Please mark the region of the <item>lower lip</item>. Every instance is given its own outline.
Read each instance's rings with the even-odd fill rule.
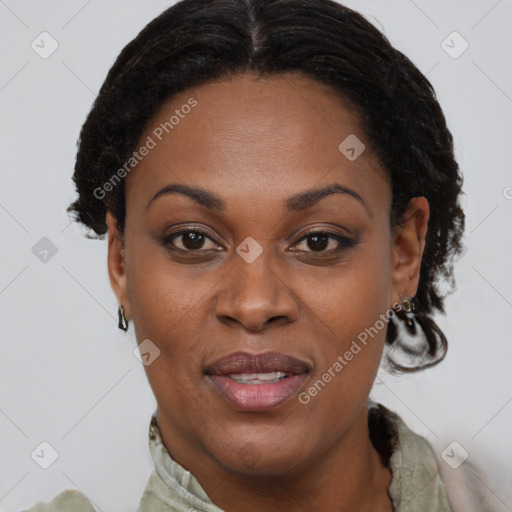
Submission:
[[[215,389],[233,406],[238,410],[255,412],[268,410],[279,406],[298,391],[307,377],[306,373],[285,378],[273,383],[265,384],[245,384],[239,383],[225,375],[208,375],[209,379],[212,383]]]

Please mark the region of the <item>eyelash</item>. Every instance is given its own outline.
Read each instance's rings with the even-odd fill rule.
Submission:
[[[357,244],[357,240],[339,234],[320,229],[314,228],[305,233],[292,247],[295,247],[308,238],[314,236],[327,236],[328,238],[336,240],[339,244],[338,248],[333,250],[311,251],[306,251],[300,250],[294,252],[299,252],[315,254],[327,254],[338,253],[344,250],[352,247]],[[209,235],[207,232],[199,228],[191,227],[167,235],[163,240],[163,244],[173,250],[185,253],[202,253],[214,251],[211,249],[206,249],[188,250],[175,247],[172,243],[175,239],[188,233],[193,233],[201,235],[213,242],[216,243]]]
[[[336,240],[339,244],[337,248],[333,250],[325,251],[302,251],[305,252],[315,254],[315,252],[318,254],[325,254],[338,253],[346,249],[353,247],[358,243],[355,239],[336,233],[333,233],[329,231],[316,228],[313,228],[308,231],[306,231],[303,235],[292,247],[299,245],[303,241],[310,237],[317,235],[323,236],[327,236],[328,238]]]

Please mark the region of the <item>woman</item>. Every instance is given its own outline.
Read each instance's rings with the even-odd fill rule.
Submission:
[[[452,138],[429,81],[362,16],[332,0],[182,0],[154,20],[119,54],[82,129],[74,177],[79,197],[69,210],[98,236],[108,235],[108,265],[111,284],[119,303],[119,327],[125,331],[133,323],[146,373],[158,405],[150,424],[150,447],[155,466],[137,510],[202,511],[320,510],[327,511],[452,511],[464,500],[454,491],[449,495],[430,445],[392,412],[368,399],[381,359],[396,371],[416,371],[438,363],[446,355],[446,339],[431,317],[444,309],[444,296],[436,285],[442,278],[453,283],[451,259],[460,252],[465,218],[459,203],[462,180],[453,152]],[[68,490],[47,505],[37,504],[32,511],[94,510],[85,497]]]

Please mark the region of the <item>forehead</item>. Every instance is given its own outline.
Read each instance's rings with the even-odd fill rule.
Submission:
[[[224,78],[215,82],[188,89],[164,103],[149,124],[140,141],[141,146],[150,141],[151,148],[127,178],[127,197],[136,195],[148,200],[151,193],[170,183],[200,184],[224,196],[236,190],[251,189],[251,197],[268,197],[270,192],[286,195],[327,182],[339,181],[343,185],[358,187],[369,192],[386,184],[385,174],[374,159],[356,112],[327,86],[306,77],[292,73],[264,78],[250,73]],[[343,152],[353,147],[362,154],[354,160],[353,153]]]

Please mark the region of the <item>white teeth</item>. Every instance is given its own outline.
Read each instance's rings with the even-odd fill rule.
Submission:
[[[288,373],[277,371],[279,372],[259,373],[228,374],[228,376],[232,379],[239,383],[248,384],[255,384],[270,383],[277,382],[288,376],[293,375]]]

